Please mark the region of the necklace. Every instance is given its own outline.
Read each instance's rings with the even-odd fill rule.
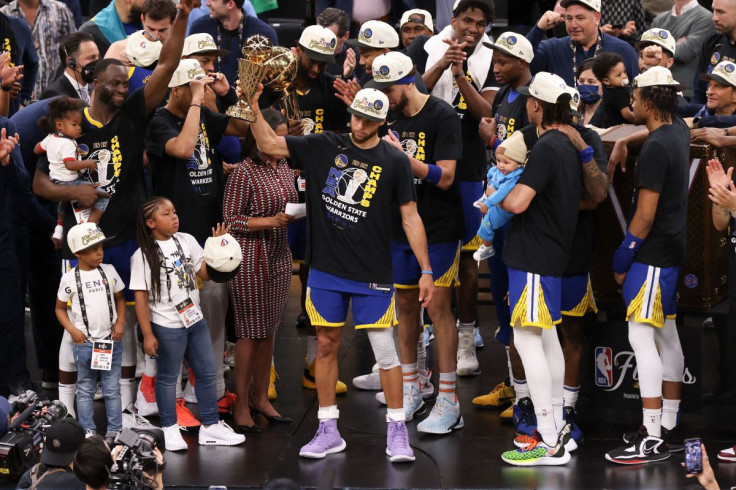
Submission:
[[[572,56],[572,67],[574,87],[577,87],[578,84],[577,79],[577,71],[578,69],[576,53],[576,46],[574,41],[570,38],[570,48]],[[599,29],[597,39],[595,45],[595,53],[596,55],[600,53],[602,49],[602,34]]]
[[[228,37],[228,46],[222,46],[222,32],[224,29],[222,22],[218,21],[217,38],[216,40],[218,48],[223,49],[229,49],[230,45],[229,47],[231,37],[232,36]],[[247,15],[243,14],[240,22],[238,28],[238,43],[237,45],[238,49],[241,49],[243,44],[243,38],[244,27],[246,20]],[[218,72],[222,72],[222,56],[218,54],[217,63]]]

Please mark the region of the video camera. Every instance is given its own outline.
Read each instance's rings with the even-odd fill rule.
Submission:
[[[153,427],[143,428],[124,428],[117,436],[113,443],[111,450],[114,457],[113,465],[110,471],[110,483],[107,488],[114,489],[122,489],[151,488],[156,486],[155,481],[142,473],[145,472],[153,478],[160,469],[154,451],[156,447],[163,453],[165,449],[164,435],[161,429]],[[123,448],[116,452],[117,447]]]
[[[11,414],[17,414],[17,416],[9,426],[8,431],[0,440],[0,474],[15,481],[28,469],[39,461],[45,438],[46,431],[53,422],[64,418],[67,414],[67,409],[61,401],[40,400],[35,392],[29,390],[18,396],[10,398]]]

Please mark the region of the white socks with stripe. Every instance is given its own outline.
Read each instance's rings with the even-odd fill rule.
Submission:
[[[408,393],[412,386],[417,390],[419,389],[419,374],[418,370],[417,363],[411,364],[403,364],[401,365],[403,380],[404,393]]]
[[[524,398],[529,398],[530,396],[529,388],[526,379],[521,379],[511,378],[515,391],[515,396],[514,405],[518,405],[518,401]]]
[[[662,427],[668,430],[672,430],[677,424],[677,415],[679,411],[680,400],[663,399],[662,404],[662,414],[661,423]]]
[[[456,399],[456,375],[455,371],[447,373],[440,373],[439,378],[439,389],[438,398],[442,398],[451,403],[455,405]]]
[[[570,407],[575,408],[579,393],[580,389],[580,386],[573,387],[565,385],[563,387],[563,393],[564,407]]]

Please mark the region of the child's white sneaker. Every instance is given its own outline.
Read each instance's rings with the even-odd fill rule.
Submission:
[[[486,246],[482,244],[481,245],[478,250],[475,251],[473,255],[474,260],[479,261],[485,260],[495,255],[495,250],[493,246]]]

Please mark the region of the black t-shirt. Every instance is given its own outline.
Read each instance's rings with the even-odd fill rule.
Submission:
[[[449,104],[434,96],[429,96],[421,110],[412,117],[407,117],[397,112],[389,113],[387,126],[398,133],[405,151],[415,158],[428,164],[434,164],[441,160],[459,160],[462,155],[460,135],[460,123],[455,112]],[[423,221],[429,244],[444,243],[459,240],[463,235],[462,201],[457,185],[453,184],[448,190],[444,191],[433,185],[415,178],[418,211]],[[394,212],[393,240],[408,243],[401,222],[401,218],[397,208]]]
[[[487,173],[488,159],[486,149],[486,142],[482,141],[478,133],[479,122],[472,114],[459,89],[452,104],[461,120],[463,157],[458,163],[456,173],[456,181],[483,181]],[[490,69],[482,88],[477,87],[470,76],[466,60],[463,68],[470,83],[478,92],[482,92],[494,86],[495,79]]]
[[[313,81],[309,90],[303,94],[297,91],[297,96],[300,116],[304,124],[305,134],[318,133],[326,131],[345,131],[350,119],[345,103],[336,97],[336,91],[333,85],[335,77],[328,73],[324,73]]]
[[[518,182],[534,189],[536,193],[526,211],[512,218],[509,227],[504,248],[504,260],[509,267],[541,275],[561,277],[565,271],[575,232],[582,186],[582,175],[577,153],[568,138],[561,132],[551,129],[542,135],[532,149],[524,171]]]
[[[309,265],[329,274],[360,282],[392,284],[392,268],[390,254],[391,224],[390,214],[393,203],[403,204],[417,199],[409,160],[403,153],[383,141],[367,151],[354,145],[349,135],[326,132],[299,137],[286,136],[286,141],[294,167],[307,170],[310,184],[307,188],[307,226],[308,230],[307,261]]]
[[[80,481],[70,469],[66,467],[66,471],[51,473],[44,477],[36,488],[42,489],[65,490],[86,490],[86,485]],[[21,489],[27,489],[32,487],[32,480],[30,474],[31,470],[27,470],[22,476],[18,483],[16,488]],[[39,478],[49,471],[53,471],[57,467],[48,467],[42,464],[38,472]]]
[[[577,223],[571,251],[564,275],[571,275],[586,274],[589,270],[590,262],[595,238],[596,226],[596,214],[594,210],[579,210]],[[607,173],[607,154],[601,138],[595,130],[576,124],[572,126],[578,131],[585,142],[594,149],[594,158],[601,172]],[[532,148],[538,140],[536,125],[528,125],[520,130],[524,136],[527,148]]]
[[[403,52],[412,59],[412,61],[416,68],[418,73],[424,74],[428,57],[428,54],[424,48],[427,41],[430,37],[425,35],[418,35]]]
[[[682,119],[676,116],[671,124],[664,125],[650,133],[639,154],[634,175],[634,195],[632,200],[631,217],[635,215],[640,188],[645,188],[660,194],[652,228],[635,257],[636,262],[659,267],[672,267],[681,266],[685,257],[689,167],[689,156],[690,132]]]
[[[627,86],[623,87],[607,87],[603,85],[603,99],[590,121],[590,125],[600,128],[607,128],[621,124],[626,124],[627,122],[621,114],[621,110],[630,106],[631,89]]]
[[[492,111],[497,122],[497,138],[500,143],[512,135],[515,130],[523,128],[528,125],[528,115],[526,109],[526,103],[527,97],[519,93],[512,88],[510,84],[506,84],[500,88],[494,99],[492,107]]]
[[[693,83],[694,90],[692,99],[693,103],[706,104],[706,98],[705,93],[708,87],[708,83],[699,79],[700,74],[710,73],[720,61],[726,61],[736,62],[736,43],[731,42],[728,34],[721,34],[715,33],[703,43],[694,80],[679,81],[686,85]]]
[[[172,201],[180,218],[180,231],[193,235],[201,244],[211,235],[211,228],[222,220],[222,204],[224,181],[222,162],[215,148],[220,142],[227,128],[229,117],[213,112],[203,105],[201,108],[199,130],[194,151],[190,159],[182,160],[166,154],[165,149],[166,143],[180,134],[185,120],[173,114],[167,108],[159,108],[153,116],[146,135],[146,148],[151,169],[151,178],[154,194],[166,197]]]

